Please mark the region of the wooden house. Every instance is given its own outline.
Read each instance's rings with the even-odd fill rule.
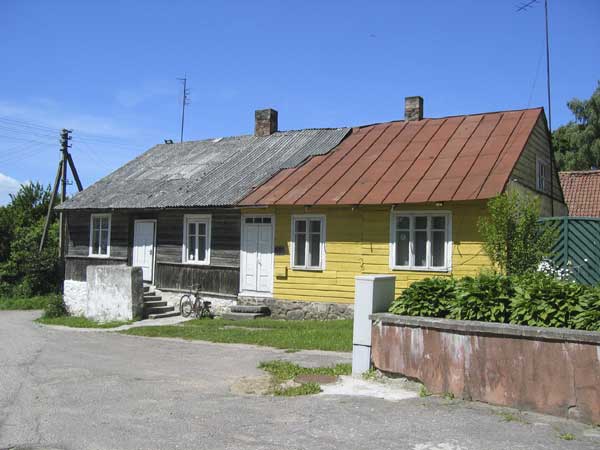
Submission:
[[[487,201],[510,188],[540,196],[543,215],[564,215],[566,210],[557,173],[551,171],[550,139],[544,114],[541,108],[429,119],[423,118],[423,100],[419,97],[406,98],[405,120],[353,128],[350,134],[328,154],[311,157],[300,166],[282,170],[239,203],[252,209],[242,209],[242,215],[256,222],[262,217],[275,225],[273,266],[263,265],[265,279],[272,280],[263,293],[272,309],[290,317],[312,317],[314,307],[302,307],[302,302],[329,304],[352,304],[354,297],[354,277],[361,274],[392,274],[396,276],[396,289],[398,294],[412,282],[430,276],[473,275],[491,263],[483,251],[477,224],[479,217],[486,214]],[[246,291],[244,281],[247,270],[243,263],[240,302],[257,303],[261,301]],[[247,249],[242,239],[242,260]]]
[[[76,294],[84,280],[86,265],[123,264],[142,266],[145,279],[175,300],[182,291],[199,284],[207,296],[224,298],[233,303],[269,306],[273,316],[293,319],[351,317],[356,274],[389,273],[396,275],[398,293],[411,282],[429,276],[471,275],[490,265],[477,230],[477,219],[486,213],[486,201],[509,189],[519,189],[540,196],[544,215],[563,215],[566,211],[557,172],[551,170],[550,138],[542,108],[424,119],[422,97],[408,97],[405,106],[405,120],[351,128],[277,131],[277,113],[272,110],[256,111],[255,135],[158,145],[61,205],[66,216],[68,243],[66,258],[65,297]]]
[[[163,298],[175,305],[182,292],[198,286],[206,295],[234,300],[239,292],[241,213],[236,203],[262,182],[280,170],[298,165],[309,156],[327,153],[345,137],[349,129],[310,129],[294,131],[278,131],[277,111],[268,109],[255,112],[255,134],[172,144],[157,145],[70,199],[58,208],[66,217],[66,237],[64,294],[66,302],[76,304],[84,291],[87,265],[125,264],[142,267],[144,280],[158,288]],[[263,245],[257,236],[255,245]]]

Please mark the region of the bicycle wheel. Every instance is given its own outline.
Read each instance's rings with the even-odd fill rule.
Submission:
[[[189,317],[194,309],[192,300],[188,294],[186,294],[181,297],[180,302],[180,312],[183,317]]]

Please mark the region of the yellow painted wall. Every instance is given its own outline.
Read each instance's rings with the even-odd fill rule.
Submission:
[[[389,265],[390,207],[369,206],[354,208],[341,206],[305,209],[301,207],[281,207],[243,210],[243,214],[275,214],[275,246],[286,248],[285,254],[275,255],[274,297],[280,299],[352,303],[354,299],[354,276],[362,274],[392,274],[396,276],[396,289],[397,295],[412,282],[429,276],[456,276],[475,275],[481,268],[490,266],[490,262],[483,252],[477,228],[477,218],[486,213],[485,202],[463,202],[459,203],[446,203],[440,208],[430,205],[413,205],[403,208],[396,207],[396,211],[441,210],[452,212],[452,228],[453,250],[451,273],[391,270]],[[295,214],[322,214],[326,215],[325,271],[305,271],[291,269],[290,253],[291,237],[291,217]]]

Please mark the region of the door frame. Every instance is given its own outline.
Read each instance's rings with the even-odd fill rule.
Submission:
[[[134,259],[135,239],[136,223],[140,222],[141,223],[154,223],[153,242],[152,268],[152,278],[149,283],[154,283],[156,268],[156,258],[157,248],[156,244],[157,238],[157,219],[134,219],[133,237],[132,248],[132,267],[134,264],[133,257]],[[142,281],[147,281],[146,279]]]
[[[275,270],[275,255],[274,248],[276,227],[274,214],[259,214],[246,213],[241,215],[240,251],[240,295],[246,295],[256,297],[263,297],[272,298],[273,294]],[[271,236],[271,249],[272,261],[271,274],[269,286],[269,292],[249,291],[244,290],[245,270],[245,255],[244,246],[245,230],[246,224],[245,219],[251,217],[267,217],[271,218],[272,235]]]

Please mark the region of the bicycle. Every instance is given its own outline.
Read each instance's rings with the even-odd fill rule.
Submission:
[[[180,312],[183,317],[189,317],[193,312],[196,318],[215,318],[210,308],[212,303],[213,302],[202,300],[200,286],[193,286],[191,291],[181,296],[180,301]]]

